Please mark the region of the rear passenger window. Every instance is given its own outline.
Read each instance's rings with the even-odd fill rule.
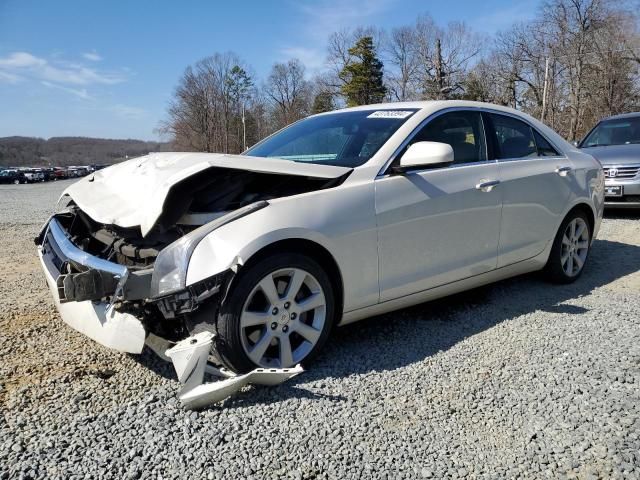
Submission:
[[[538,156],[559,156],[558,152],[554,149],[546,139],[534,129],[533,130],[535,141],[537,146]]]
[[[532,130],[528,124],[508,116],[500,115],[491,113],[489,115],[495,133],[496,147],[496,158],[501,159],[515,159],[533,157],[537,157],[537,149]]]
[[[413,138],[411,143],[426,141],[446,143],[452,146],[454,154],[454,164],[468,163],[486,160],[486,148],[482,120],[480,112],[464,111],[451,111],[438,116],[427,124]]]

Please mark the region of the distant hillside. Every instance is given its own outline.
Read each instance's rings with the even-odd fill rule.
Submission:
[[[81,137],[53,137],[47,140],[40,138],[14,136],[16,137],[0,137],[0,166],[57,166],[116,163],[127,158],[144,155],[150,152],[170,150],[169,144],[160,142],[149,142],[137,140],[105,139]]]

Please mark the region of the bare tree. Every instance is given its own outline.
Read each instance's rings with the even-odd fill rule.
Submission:
[[[311,96],[311,91],[310,84],[305,78],[305,67],[297,58],[284,63],[275,63],[273,66],[265,87],[265,94],[272,104],[275,125],[280,128],[301,118],[309,114],[310,110]]]
[[[388,39],[384,44],[383,54],[385,55],[385,63],[388,67],[387,81],[388,91],[392,100],[400,101],[404,101],[416,99],[418,95],[419,62],[415,47],[415,41],[416,37],[414,29],[408,26],[403,26],[392,30]]]
[[[603,116],[635,109],[638,103],[638,84],[637,63],[632,56],[638,35],[634,12],[623,9],[624,4],[610,0],[554,0],[544,3],[538,16],[528,23],[515,25],[512,29],[498,36],[494,52],[500,83],[511,92],[512,106],[522,109],[533,115],[542,117],[542,107],[545,106],[544,120],[571,140],[581,137],[590,126]]]
[[[454,98],[463,94],[464,90],[464,83],[473,61],[477,59],[482,51],[483,39],[462,22],[451,22],[445,29],[438,27],[430,16],[422,16],[417,21],[414,28],[415,33],[414,48],[415,55],[420,65],[420,77],[419,81],[423,97],[427,99],[441,99]]]

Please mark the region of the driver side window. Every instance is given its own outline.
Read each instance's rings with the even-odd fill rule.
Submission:
[[[438,116],[425,125],[412,139],[411,143],[425,141],[445,143],[451,145],[454,153],[454,164],[462,164],[487,160],[485,140],[481,114],[473,111],[451,111]]]

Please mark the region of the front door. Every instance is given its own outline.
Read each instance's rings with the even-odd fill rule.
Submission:
[[[481,113],[475,111],[453,110],[433,118],[411,141],[436,141],[450,144],[454,151],[454,164],[443,167],[383,176],[376,181],[376,208],[378,227],[379,270],[381,301],[386,301],[487,272],[496,268],[502,198],[499,184],[494,186],[499,174],[496,162],[488,161]]]

